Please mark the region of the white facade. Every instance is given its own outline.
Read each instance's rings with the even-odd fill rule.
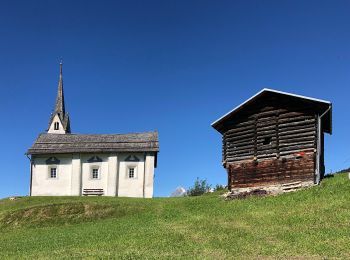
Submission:
[[[125,153],[81,154],[50,154],[32,156],[31,177],[31,196],[77,196],[84,195],[84,190],[101,189],[104,196],[138,197],[149,198],[153,197],[153,188],[155,153],[150,152],[146,153]]]

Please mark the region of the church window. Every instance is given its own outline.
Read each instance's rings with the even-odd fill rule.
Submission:
[[[54,125],[54,130],[59,130],[59,122],[55,122]]]
[[[135,168],[129,168],[128,171],[128,177],[131,179],[135,178]]]
[[[50,170],[50,178],[57,178],[57,168],[55,167],[51,167]]]
[[[99,169],[97,168],[93,168],[92,171],[92,179],[99,179]]]

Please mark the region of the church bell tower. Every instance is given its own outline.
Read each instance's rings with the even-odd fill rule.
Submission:
[[[68,113],[65,112],[64,93],[63,89],[62,62],[60,62],[60,70],[58,86],[58,91],[54,110],[50,117],[49,126],[47,131],[48,133],[57,134],[64,134],[71,133],[70,126],[70,122]]]

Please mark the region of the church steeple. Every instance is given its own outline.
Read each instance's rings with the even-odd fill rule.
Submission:
[[[64,93],[63,88],[63,79],[62,68],[63,64],[61,60],[60,65],[60,71],[59,76],[58,89],[55,106],[53,113],[51,115],[49,123],[49,127],[47,131],[48,133],[52,133],[63,134],[70,133],[70,124],[69,117],[68,113],[65,112]]]
[[[59,113],[63,115],[65,114],[64,94],[63,91],[63,83],[62,66],[63,64],[61,60],[60,65],[60,70],[58,86],[58,91],[56,100],[55,111],[57,113]]]

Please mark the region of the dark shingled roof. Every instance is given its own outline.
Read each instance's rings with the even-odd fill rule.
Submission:
[[[41,133],[27,153],[32,155],[37,154],[51,154],[74,153],[93,153],[116,152],[151,152],[149,151],[157,152],[159,151],[158,132],[147,132],[143,133],[117,134],[57,134]]]
[[[323,123],[323,128],[326,133],[332,134],[332,103],[328,101],[323,100],[289,93],[271,89],[264,88],[259,92],[235,108],[211,124],[211,126],[221,133],[223,134],[223,126],[225,122],[231,119],[240,112],[248,107],[255,102],[265,102],[261,100],[268,96],[273,96],[280,99],[285,98],[298,100],[298,101],[310,104],[312,104],[314,111],[320,115],[324,114],[322,125]]]

